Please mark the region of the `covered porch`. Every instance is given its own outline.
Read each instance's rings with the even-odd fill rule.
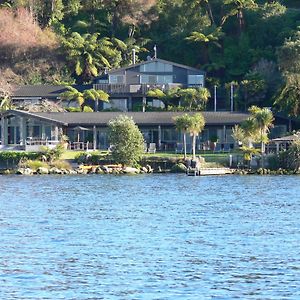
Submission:
[[[59,142],[59,138],[63,133],[63,126],[55,122],[41,120],[35,117],[28,115],[24,115],[16,113],[6,113],[1,115],[0,128],[1,128],[0,133],[1,149],[10,149],[30,151],[37,151],[43,146],[47,147],[52,148],[56,147]]]
[[[66,140],[68,141],[68,149],[84,151],[89,150],[106,150],[110,147],[108,135],[108,124],[110,120],[115,118],[120,115],[120,112],[67,113],[57,112],[39,112],[32,113],[24,111],[12,110],[1,114],[0,131],[1,148],[12,147],[22,150],[33,151],[37,151],[43,146],[54,147],[59,143]],[[180,112],[135,112],[125,114],[132,118],[138,126],[142,133],[147,147],[154,144],[157,151],[176,151],[182,148],[183,140],[183,133],[176,130],[173,118],[184,113]],[[249,114],[224,112],[202,112],[206,121],[206,125],[203,131],[197,138],[196,145],[198,151],[205,150],[215,151],[216,147],[221,151],[233,149],[235,145],[232,136],[232,129],[234,125],[238,124],[247,118]],[[187,132],[187,147],[190,152],[193,139]]]
[[[277,138],[270,140],[269,144],[267,146],[267,152],[269,153],[273,153],[271,152],[278,154],[279,152],[288,150],[290,144],[296,141],[300,141],[300,134],[299,132],[292,135],[285,136]]]

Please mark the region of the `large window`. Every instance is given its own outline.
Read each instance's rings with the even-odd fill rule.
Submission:
[[[110,75],[109,78],[109,83],[112,84],[123,84],[124,82],[124,75]]]
[[[140,83],[143,84],[164,84],[173,83],[173,76],[171,75],[141,75],[140,78]]]
[[[149,62],[151,63],[146,63],[140,66],[140,72],[162,72],[160,73],[167,72],[173,72],[173,67],[172,65],[159,62]]]
[[[203,87],[204,85],[204,76],[202,75],[188,75],[188,85],[194,86],[192,85],[201,86]]]
[[[178,132],[174,129],[162,129],[162,131],[161,140],[165,142],[176,142],[178,139]]]

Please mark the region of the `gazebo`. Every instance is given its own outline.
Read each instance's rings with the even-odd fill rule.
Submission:
[[[277,154],[282,150],[287,150],[290,144],[295,141],[300,140],[300,132],[298,132],[292,135],[286,136],[285,136],[277,138],[270,140],[268,147],[269,146],[270,148],[270,145],[275,144],[276,148],[276,154]]]

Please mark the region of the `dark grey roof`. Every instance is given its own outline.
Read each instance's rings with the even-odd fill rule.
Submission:
[[[171,65],[190,70],[200,72],[204,74],[205,74],[205,72],[201,70],[188,66],[181,64],[176,63],[169,61],[156,58],[158,59],[155,59],[147,61],[143,61],[139,63],[132,65],[127,66],[122,68],[119,68],[108,71],[108,74],[113,74],[116,72],[123,70],[127,70],[135,67],[153,62],[159,62],[167,64],[171,64]]]
[[[61,93],[65,92],[67,90],[66,86],[60,85],[26,85],[22,86],[16,86],[13,92],[12,98],[17,98],[21,99],[28,98],[38,98],[55,99],[59,98]],[[74,85],[72,86],[81,91],[85,90],[83,89],[88,89],[92,87],[92,85]]]
[[[118,112],[90,112],[92,113],[68,112],[63,113],[61,112],[35,113],[30,113],[23,111],[12,110],[7,113],[10,114],[16,114],[56,123],[71,127],[80,125],[83,126],[106,126],[110,120],[122,114],[124,114],[133,118],[137,125],[147,125],[151,126],[166,125],[174,125],[174,117],[180,115],[184,114],[184,112],[130,112],[126,113]],[[214,112],[203,112],[204,117],[207,125],[232,125],[240,123],[249,117],[248,113]]]
[[[300,135],[298,134],[292,134],[294,135],[285,136],[277,138],[271,140],[270,142],[286,142],[300,140]]]

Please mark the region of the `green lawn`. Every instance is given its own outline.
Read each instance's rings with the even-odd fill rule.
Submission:
[[[85,153],[98,154],[103,154],[104,157],[107,153],[107,151],[93,151],[89,152],[83,151],[78,151],[68,150],[63,153],[61,158],[64,159],[74,159],[80,155],[80,154],[84,153],[87,154]]]
[[[205,153],[197,153],[197,156],[200,155],[205,158],[205,162],[212,166],[217,165],[228,165],[229,159],[229,155],[232,154],[235,158],[236,154],[237,153],[214,153],[206,151]],[[149,157],[149,158],[153,157],[166,158],[174,158],[183,159],[183,154],[177,154],[173,152],[157,152],[153,154],[151,154],[145,153],[145,157]],[[87,152],[77,151],[68,150],[63,153],[62,158],[63,159],[74,159],[82,153],[86,153]],[[108,152],[106,151],[93,151],[88,153],[106,156]],[[188,158],[192,158],[192,154],[188,154],[187,156]]]

